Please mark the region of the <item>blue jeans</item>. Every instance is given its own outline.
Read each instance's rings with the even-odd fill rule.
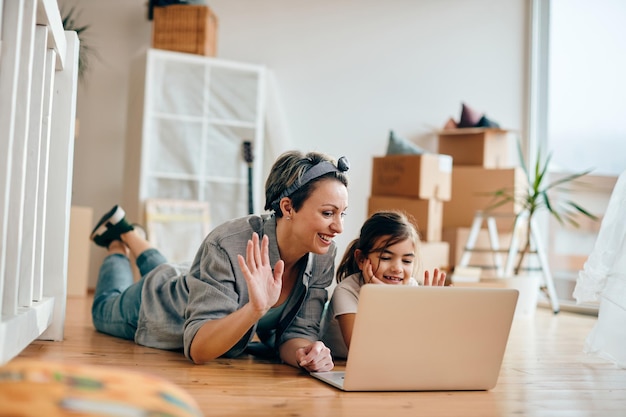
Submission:
[[[165,257],[156,249],[148,249],[138,256],[136,263],[142,278],[135,283],[129,258],[121,254],[111,254],[105,258],[100,269],[92,307],[92,320],[95,328],[101,332],[125,339],[133,340],[136,332],[141,302],[141,294],[145,275],[158,266],[166,262]]]

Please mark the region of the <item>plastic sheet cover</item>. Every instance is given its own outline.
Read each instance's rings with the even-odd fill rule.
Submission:
[[[595,354],[613,362],[622,368],[626,368],[626,171],[620,175],[613,191],[593,249],[588,259],[579,275],[573,295],[578,304],[585,302],[599,303],[598,319],[592,330],[586,339],[584,351],[591,354]]]

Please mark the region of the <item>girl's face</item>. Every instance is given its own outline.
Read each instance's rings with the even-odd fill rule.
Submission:
[[[358,253],[359,265],[366,283],[370,282],[397,285],[407,284],[412,275],[414,268],[415,256],[416,258],[414,243],[409,239],[404,240],[384,248],[384,243],[390,236],[382,236],[376,242],[373,249],[367,257],[362,257]]]
[[[345,213],[348,203],[348,195],[347,188],[340,181],[333,179],[326,179],[320,181],[314,190],[298,211],[292,210],[286,215],[292,218],[286,221],[291,223],[291,233],[293,238],[290,243],[297,245],[303,253],[311,252],[317,254],[323,254],[328,251],[335,236],[342,233]]]

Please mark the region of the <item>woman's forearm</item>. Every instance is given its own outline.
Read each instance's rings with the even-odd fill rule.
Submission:
[[[301,348],[306,347],[312,343],[305,339],[299,338],[295,338],[286,341],[280,346],[279,351],[280,356],[282,361],[292,366],[296,367],[300,367],[296,354],[297,349]]]
[[[195,364],[200,364],[205,363],[219,357],[224,354],[236,344],[263,315],[261,311],[255,311],[250,304],[246,304],[240,309],[222,318],[205,322],[195,335],[190,347],[190,356]]]
[[[312,342],[306,339],[300,338],[294,338],[284,342],[279,348],[281,360],[286,363],[293,366],[302,368],[308,372],[314,372],[327,371],[331,370],[334,366],[330,350],[323,342],[319,341]]]

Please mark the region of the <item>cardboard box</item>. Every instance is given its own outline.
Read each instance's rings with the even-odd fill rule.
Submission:
[[[462,165],[481,166],[485,168],[506,168],[512,166],[509,157],[509,150],[511,146],[510,136],[507,130],[488,128],[464,128],[460,129],[448,129],[439,132],[438,141],[438,153],[452,156],[454,165]]]
[[[93,209],[89,207],[72,206],[70,214],[69,242],[68,249],[68,261],[67,296],[83,296],[87,294],[87,285],[89,273],[90,253],[91,244],[89,237],[93,227]]]
[[[153,8],[152,48],[216,57],[218,19],[208,6],[200,5],[179,4]]]
[[[443,202],[436,199],[430,199],[426,200],[420,199],[414,199],[399,197],[371,196],[368,203],[368,217],[377,211],[388,210],[399,210],[403,211],[414,218],[423,241],[441,241],[442,233],[443,209]]]
[[[415,278],[420,282],[423,282],[424,271],[428,270],[432,273],[433,269],[437,268],[444,271],[449,271],[449,244],[446,242],[440,241],[442,242],[422,242],[420,250],[421,255],[420,258],[420,266],[418,274]]]
[[[528,184],[522,168],[490,169],[472,166],[454,166],[452,174],[452,198],[444,204],[443,227],[471,227],[476,211],[484,211],[494,203],[493,193],[500,189],[508,189],[517,193],[524,193]],[[519,213],[522,209],[521,205],[512,201],[490,211],[496,214],[510,217],[501,220],[502,225],[498,230],[504,230],[502,227],[512,228],[515,214]]]
[[[441,201],[449,201],[451,196],[452,159],[449,155],[427,154],[419,155],[391,155],[373,158],[373,168],[371,192],[371,196],[391,196],[427,199],[435,198]]]

